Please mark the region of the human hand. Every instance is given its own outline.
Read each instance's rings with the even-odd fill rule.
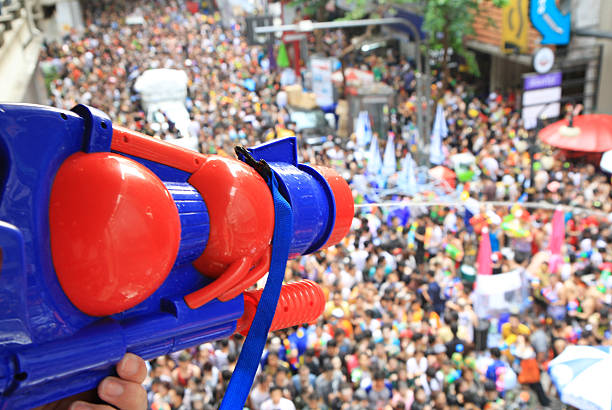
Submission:
[[[147,407],[147,397],[145,389],[141,385],[147,374],[145,363],[143,359],[128,352],[116,366],[118,377],[108,376],[99,384],[97,389],[86,392],[50,403],[35,410],[111,410],[115,408],[122,410],[145,410]],[[100,399],[109,404],[93,404]]]

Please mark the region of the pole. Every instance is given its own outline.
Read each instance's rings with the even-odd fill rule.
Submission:
[[[543,127],[543,123],[541,118],[542,110],[538,116],[536,120],[536,126],[534,134],[529,138],[530,142],[529,147],[530,167],[530,171],[529,176],[530,185],[527,191],[529,201],[534,201],[535,197],[535,185],[534,180],[535,168],[534,170],[535,165],[534,156],[535,156],[537,136]],[[545,105],[544,109],[547,107]]]
[[[294,51],[294,68],[295,74],[297,79],[300,79],[298,84],[302,84],[301,80],[300,61],[301,57],[300,42],[302,40],[294,40],[292,43]]]
[[[426,119],[425,124],[427,137],[431,136],[431,127],[433,119],[433,113],[434,105],[430,105],[431,90],[430,86],[431,78],[431,67],[428,60],[429,54],[427,50],[425,57],[427,60],[425,66],[425,70],[426,70],[422,93],[426,108]]]
[[[424,120],[424,114],[422,97],[422,93],[423,73],[419,71],[416,74],[416,80],[417,98],[416,102],[417,114],[416,123],[417,121],[417,128],[419,133],[419,137],[418,146],[419,144],[417,163],[421,166],[426,164],[426,152],[424,151],[426,146],[425,142],[426,140],[426,130]]]
[[[529,138],[530,173],[529,174],[530,186],[527,192],[529,200],[532,201],[534,200],[535,192],[534,173],[534,158],[536,147],[537,137],[539,133],[543,128],[543,122],[542,115],[549,105],[560,102],[555,100],[554,102],[550,102],[544,105],[538,114],[536,120],[536,127],[533,136]],[[572,120],[570,120],[570,127],[572,124]]]
[[[416,74],[416,82],[417,102],[416,106],[417,110],[417,128],[419,132],[420,146],[423,147],[428,135],[428,128],[423,109],[424,91],[424,82],[426,83],[423,71],[423,64],[421,52],[421,44],[422,40],[419,29],[410,21],[408,20],[398,19],[403,21],[400,23],[407,26],[413,34],[416,51],[415,56],[417,73]],[[425,156],[420,148],[419,150],[419,154],[416,160],[419,165],[425,165]],[[426,68],[429,68],[428,62],[426,59]]]

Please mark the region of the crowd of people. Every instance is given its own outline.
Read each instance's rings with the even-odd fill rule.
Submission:
[[[319,321],[270,334],[247,405],[251,410],[294,409],[463,409],[549,406],[555,394],[553,386],[539,383],[548,362],[570,344],[610,344],[612,231],[606,215],[612,211],[610,181],[591,164],[577,162],[546,146],[535,157],[534,173],[527,148],[529,133],[523,128],[514,93],[495,92],[482,99],[475,95],[469,84],[457,78],[444,90],[438,74],[431,83],[431,99],[443,105],[449,132],[442,144],[446,159],[457,153],[473,153],[481,176],[462,185],[464,195],[486,204],[470,213],[460,204],[425,207],[410,203],[410,197],[397,193],[397,209],[367,203],[368,192],[360,192],[368,178],[366,148],[358,145],[355,135],[345,138],[330,137],[320,148],[300,143],[300,157],[303,162],[336,167],[353,186],[356,199],[364,206],[357,210],[350,233],[338,246],[288,262],[285,282],[308,278],[320,284],[329,300]],[[50,104],[68,109],[79,103],[90,104],[108,113],[114,122],[164,140],[176,132],[170,121],[165,127],[152,127],[132,86],[136,78],[150,67],[183,69],[189,78],[187,106],[191,120],[190,130],[197,136],[203,153],[231,153],[233,144],[255,145],[265,139],[264,130],[278,126],[291,127],[285,100],[278,97],[284,86],[301,78],[288,79],[268,59],[268,50],[247,45],[240,22],[224,23],[217,11],[190,13],[181,1],[126,2],[99,0],[90,2],[84,11],[85,31],[72,34],[66,43],[47,43],[41,60],[53,68],[54,75],[49,80]],[[236,363],[244,339],[238,335],[150,361],[146,385],[151,409],[209,409],[219,405]],[[495,319],[484,331],[474,306],[473,279],[464,273],[476,269],[479,239],[490,235],[493,275],[518,271],[527,285],[530,302]],[[366,59],[361,67],[375,72],[377,79],[392,85],[397,95],[400,128],[415,121],[415,73],[406,59],[394,64],[377,56]],[[525,195],[535,201],[581,208],[565,214],[566,238],[560,260],[552,260],[548,251],[552,230],[553,210],[520,207]],[[330,55],[338,54],[346,38],[334,31],[325,34]],[[414,150],[409,139],[396,139],[397,159]],[[126,17],[137,10],[146,20],[143,25],[126,25]],[[485,205],[494,199],[520,203],[512,208]],[[241,85],[245,77],[257,81],[253,92]]]

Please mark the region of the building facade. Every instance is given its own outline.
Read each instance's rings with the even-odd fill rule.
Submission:
[[[468,46],[476,52],[482,75],[490,90],[514,88],[520,92],[523,85],[523,78],[526,74],[535,72],[534,65],[534,56],[538,49],[545,47],[552,48],[555,58],[550,71],[561,71],[563,75],[562,94],[562,103],[583,103],[586,112],[612,113],[612,48],[612,40],[600,36],[612,36],[612,20],[606,16],[612,16],[612,2],[605,0],[576,0],[566,1],[544,0],[510,0],[510,4],[503,9],[495,8],[491,3],[483,2],[474,22],[475,35],[468,39]],[[568,19],[569,42],[565,45],[546,45],[549,33],[538,29],[537,13],[547,14],[550,8],[560,18]],[[557,25],[549,18],[548,20],[556,33],[562,33],[565,28]]]
[[[44,39],[59,41],[74,30],[83,30],[82,11],[79,0],[5,0],[0,2],[0,77],[1,81],[0,102],[19,102],[43,104],[47,104],[48,100],[43,73],[39,59]]]

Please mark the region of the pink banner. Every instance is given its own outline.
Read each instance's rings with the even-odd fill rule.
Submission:
[[[485,228],[483,228],[480,242],[479,247],[477,259],[478,267],[478,275],[492,275],[492,262],[491,260],[492,252],[489,234],[489,230],[486,226]]]
[[[561,248],[564,242],[565,238],[565,220],[564,213],[561,209],[557,209],[554,213],[552,223],[552,232],[549,244],[549,249],[552,255],[561,255]]]

